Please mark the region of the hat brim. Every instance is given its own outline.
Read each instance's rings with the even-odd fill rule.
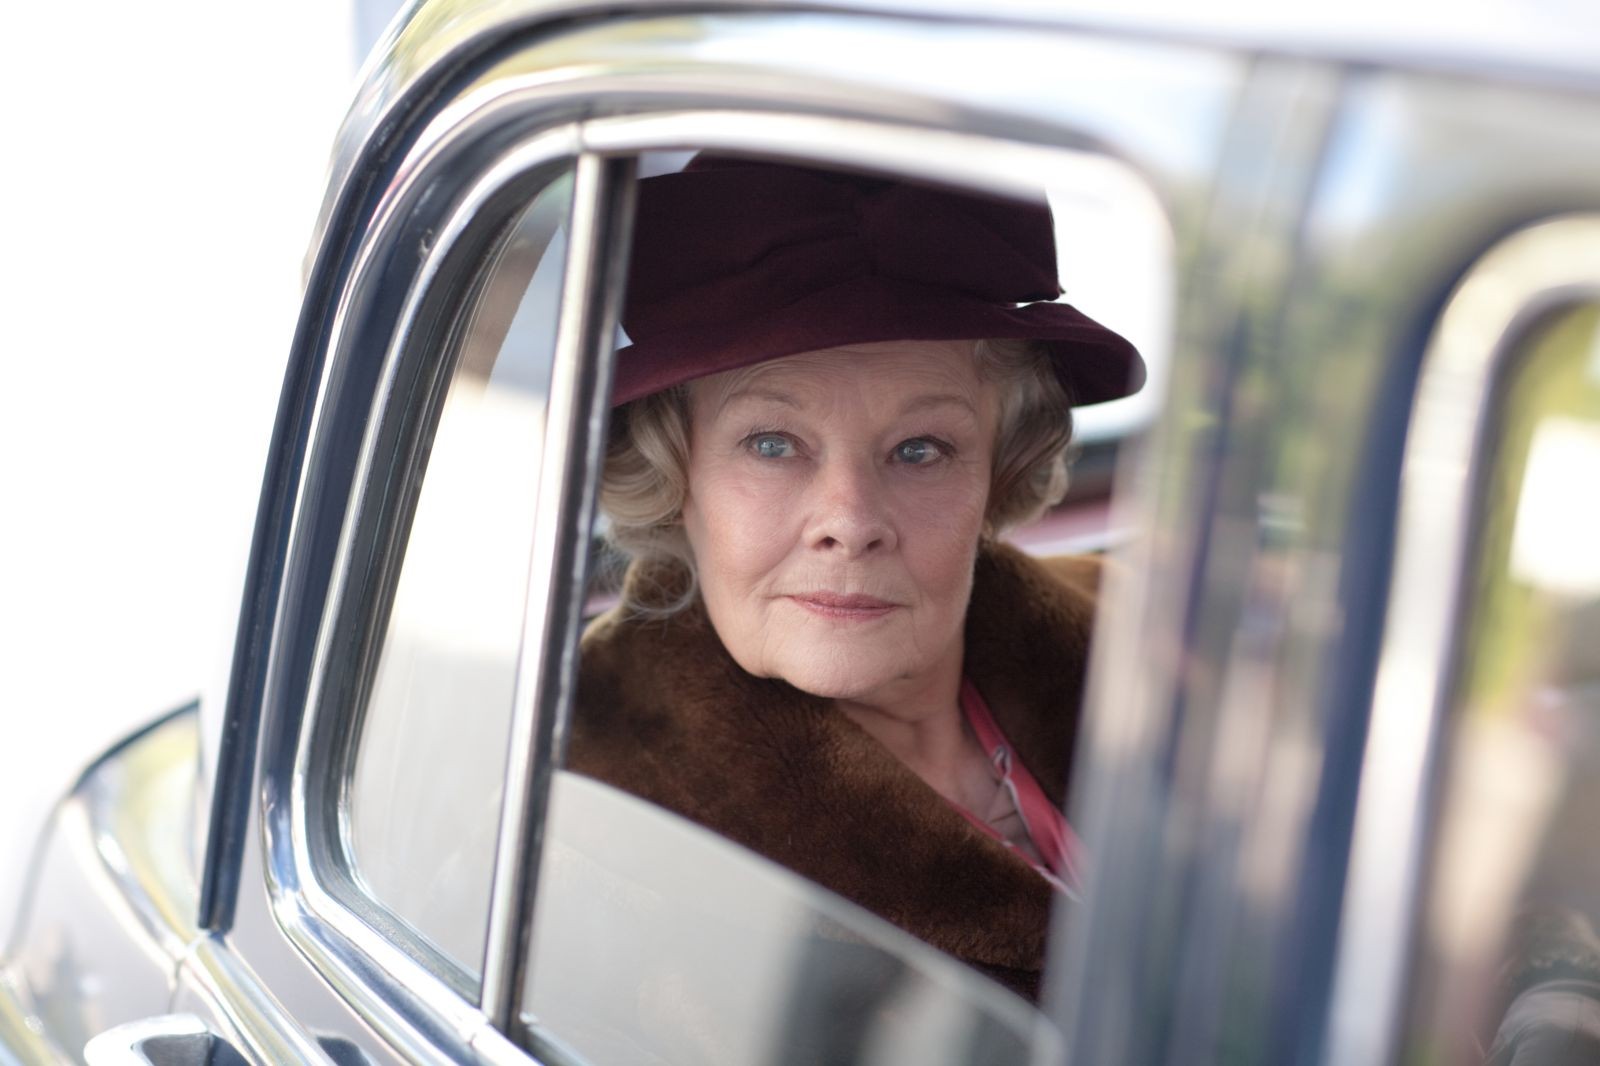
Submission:
[[[635,341],[618,350],[612,402],[620,405],[694,379],[810,351],[871,342],[934,340],[1027,339],[1046,343],[1058,373],[1076,407],[1113,400],[1135,393],[1145,382],[1145,365],[1131,342],[1065,303],[1035,303],[1009,308],[962,295],[879,276],[857,277],[809,294],[758,318],[698,325]]]

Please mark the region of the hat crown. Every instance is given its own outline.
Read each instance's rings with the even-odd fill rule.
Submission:
[[[612,402],[623,403],[707,375],[808,351],[885,341],[1029,339],[1046,345],[1069,395],[1081,404],[1110,399],[1135,391],[1143,381],[1143,365],[1129,342],[1064,303],[1053,302],[1059,295],[1052,218],[1044,202],[1030,204],[868,176],[701,155],[682,171],[644,179],[640,186],[623,326],[631,343],[619,351]]]
[[[878,277],[1006,306],[1060,296],[1050,212],[1043,206],[980,198],[900,182],[772,164],[700,158],[686,170],[642,181],[624,329],[636,343],[668,331],[733,321],[783,308],[806,296],[859,278]]]

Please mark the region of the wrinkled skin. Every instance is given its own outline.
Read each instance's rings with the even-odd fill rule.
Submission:
[[[782,679],[803,692],[835,700],[838,707],[946,798],[968,809],[986,810],[994,790],[989,764],[958,710],[964,626],[991,484],[1000,403],[994,386],[980,378],[971,341],[878,343],[806,353],[705,379],[690,388],[689,490],[682,514],[709,619],[730,655],[751,676]]]
[[[961,635],[988,495],[998,411],[993,388],[979,379],[969,342],[897,342],[806,353],[696,382],[691,392],[689,491],[683,517],[709,615],[729,652],[752,676],[781,678],[814,695],[886,705],[933,688],[952,691],[959,677]]]

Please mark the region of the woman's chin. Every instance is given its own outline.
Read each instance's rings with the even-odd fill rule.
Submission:
[[[843,656],[832,655],[821,661],[810,662],[804,661],[781,664],[775,675],[799,690],[821,698],[855,700],[867,697],[905,674],[904,662],[888,656],[855,654]]]

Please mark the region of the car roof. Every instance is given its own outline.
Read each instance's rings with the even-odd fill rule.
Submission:
[[[380,39],[361,74],[361,88],[336,140],[328,190],[311,247],[318,247],[347,181],[384,131],[403,126],[409,103],[424,99],[439,79],[515,34],[544,23],[598,16],[614,18],[674,13],[699,14],[740,11],[850,12],[1058,27],[1108,35],[1213,47],[1239,52],[1301,56],[1363,66],[1425,70],[1520,82],[1540,82],[1600,91],[1600,5],[1579,0],[1456,0],[1443,18],[1440,5],[1396,0],[1342,0],[1340,4],[1266,5],[1257,0],[1214,0],[1199,6],[1188,0],[987,0],[981,7],[970,0],[712,0],[693,5],[677,0],[412,0]]]
[[[1213,0],[1201,5],[1178,0],[1069,0],[1056,6],[1058,20],[1107,29],[1176,36],[1250,50],[1307,55],[1340,61],[1406,68],[1448,68],[1506,78],[1566,76],[1592,85],[1600,73],[1600,7],[1580,0],[1458,0],[1450,5],[1402,0],[1343,0],[1338,4],[1265,4],[1257,0]]]

